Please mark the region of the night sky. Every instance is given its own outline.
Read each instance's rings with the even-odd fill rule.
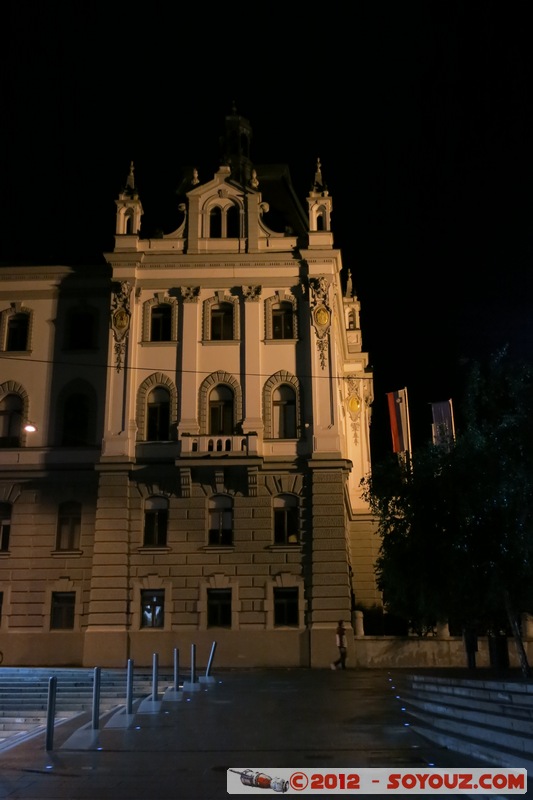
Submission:
[[[360,3],[327,18],[288,16],[287,7],[262,6],[252,15],[249,6],[220,9],[218,18],[185,6],[108,4],[104,12],[81,2],[42,4],[20,1],[3,5],[4,50],[0,55],[0,263],[95,263],[114,245],[115,199],[124,185],[131,159],[144,208],[143,233],[176,228],[176,192],[184,166],[204,165],[201,180],[210,179],[219,165],[218,141],[233,103],[253,126],[252,159],[257,163],[287,163],[303,208],[319,156],[333,203],[332,229],[362,306],[363,344],[374,370],[375,396],[372,436],[376,454],[391,448],[384,393],[408,387],[414,443],[430,439],[430,402],[453,398],[464,360],[484,356],[506,344],[520,356],[533,357],[533,309],[532,14],[527,3],[455,2]]]

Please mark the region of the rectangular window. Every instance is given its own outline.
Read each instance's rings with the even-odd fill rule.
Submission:
[[[0,504],[0,552],[8,552],[9,550],[10,531],[11,521],[11,504]]]
[[[56,550],[78,550],[80,546],[81,518],[81,504],[74,502],[67,502],[60,505],[58,516],[56,543]]]
[[[3,592],[0,592],[0,628],[2,623],[3,603]]]
[[[287,588],[274,588],[274,626],[284,626],[297,627],[299,623],[298,604],[298,587],[291,587]]]
[[[209,515],[210,524],[209,535],[209,545],[229,546],[233,545],[232,513],[232,509],[222,509],[217,508],[209,510]]]
[[[164,605],[165,595],[164,590],[141,590],[141,628],[164,628]]]
[[[281,308],[275,309],[272,312],[272,337],[275,339],[292,339],[294,335],[293,332],[293,312],[292,307],[285,307]]]
[[[207,623],[208,627],[216,627],[231,628],[231,589],[207,589]]]
[[[7,327],[7,336],[6,351],[23,351],[27,350],[29,323],[29,315],[25,313],[18,313],[9,317]]]
[[[75,598],[75,592],[53,592],[51,602],[50,630],[72,630],[74,626]]]
[[[151,341],[167,342],[171,340],[171,332],[172,310],[171,306],[167,304],[153,307],[151,315]]]
[[[164,509],[157,509],[155,510],[149,510],[145,511],[144,547],[165,547],[167,543],[168,510]]]
[[[274,543],[279,545],[288,544],[297,544],[299,540],[299,511],[298,507],[274,508]]]

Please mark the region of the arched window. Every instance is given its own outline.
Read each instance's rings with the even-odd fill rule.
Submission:
[[[231,498],[223,495],[216,495],[209,500],[209,545],[217,545],[228,546],[233,544],[233,504]]]
[[[222,234],[222,209],[218,206],[216,206],[211,209],[209,216],[209,238],[221,238]]]
[[[9,549],[11,518],[12,508],[10,503],[0,503],[0,552],[7,552]]]
[[[293,319],[294,315],[292,303],[284,301],[277,304],[272,307],[272,339],[290,339],[294,338],[294,326]]]
[[[167,543],[168,509],[168,501],[165,497],[154,496],[149,498],[145,501],[144,522],[144,532],[143,545],[146,547],[165,547]]]
[[[146,437],[147,441],[170,441],[170,395],[167,389],[159,386],[155,388],[148,394],[147,401],[147,430]]]
[[[232,303],[223,302],[212,306],[211,311],[211,340],[217,341],[222,340],[233,340],[233,318],[234,308]]]
[[[93,421],[95,411],[87,394],[78,392],[70,395],[66,398],[63,406],[61,418],[62,428],[61,445],[68,447],[94,445],[94,440]]]
[[[209,395],[209,435],[232,435],[234,428],[234,396],[232,391],[227,385],[218,385],[212,389]]]
[[[21,446],[21,435],[23,411],[23,401],[17,394],[7,394],[0,402],[0,447],[8,448]]]
[[[26,351],[28,347],[29,321],[29,314],[22,312],[9,315],[7,322],[6,351]]]
[[[150,331],[150,341],[171,341],[172,307],[168,304],[154,305],[151,310]]]
[[[56,538],[56,550],[79,550],[80,546],[81,524],[81,504],[78,502],[65,502],[60,504],[58,511],[57,529]]]
[[[282,384],[274,389],[272,393],[272,434],[273,438],[283,439],[296,438],[296,399],[294,390],[288,384]]]
[[[231,205],[226,212],[226,234],[228,238],[240,238],[240,215],[238,207],[234,205]]]
[[[274,544],[282,545],[285,544],[297,544],[300,539],[299,507],[298,500],[294,495],[280,495],[274,498]]]

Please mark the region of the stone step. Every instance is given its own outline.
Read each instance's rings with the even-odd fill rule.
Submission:
[[[486,680],[480,677],[471,679],[423,674],[406,675],[400,682],[398,697],[405,711],[412,719],[411,728],[426,739],[449,749],[504,767],[525,767],[529,770],[533,769],[533,684],[516,680]]]

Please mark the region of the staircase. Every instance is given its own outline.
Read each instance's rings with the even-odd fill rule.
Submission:
[[[46,729],[50,677],[56,677],[55,712],[55,725],[84,712],[92,711],[93,702],[94,670],[89,669],[47,668],[8,668],[0,668],[0,749],[13,745]],[[99,712],[105,712],[126,702],[127,688],[127,670],[101,669],[100,677]],[[133,699],[152,695],[152,673],[146,670],[133,673]],[[158,679],[164,686],[172,684],[172,676],[158,674]]]
[[[456,751],[481,761],[508,768],[526,768],[529,774],[533,772],[533,683],[518,679],[487,680],[482,677],[470,678],[457,678],[453,673],[449,675],[413,674],[405,675],[396,683],[401,692],[400,699],[406,711],[415,721],[410,726],[421,736],[451,750]]]

